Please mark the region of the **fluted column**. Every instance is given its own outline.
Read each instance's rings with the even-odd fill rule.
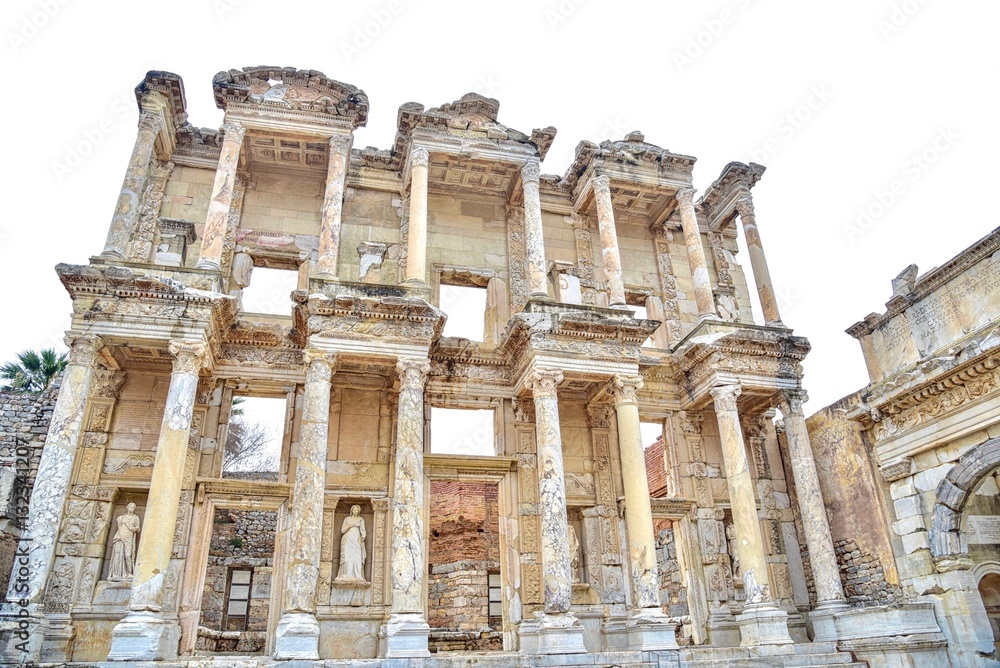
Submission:
[[[242,124],[234,121],[223,124],[224,136],[203,235],[199,259],[196,266],[200,268],[218,270],[221,266],[224,239],[228,223],[229,212],[231,207],[242,145],[246,130]]]
[[[529,297],[544,297],[548,295],[546,274],[544,240],[540,196],[539,192],[540,166],[537,161],[529,161],[521,169],[524,209],[524,224],[526,263],[525,271]]]
[[[791,467],[816,591],[817,607],[819,611],[840,609],[846,607],[846,601],[821,490],[818,473],[806,426],[802,405],[808,398],[804,391],[786,390],[779,395],[778,406],[782,413]],[[815,640],[833,640],[837,637],[832,622],[823,624],[814,624]]]
[[[675,193],[679,207],[682,226],[693,284],[694,296],[700,319],[712,319],[717,317],[707,264],[693,201],[694,189],[684,188]]]
[[[42,452],[26,519],[8,588],[7,600],[19,609],[25,608],[33,615],[39,611],[52,564],[60,519],[68,491],[85,409],[94,373],[94,366],[98,353],[103,346],[102,338],[90,335],[68,335],[65,340],[70,349],[68,360]],[[40,639],[40,633],[29,639]]]
[[[422,284],[426,282],[427,213],[428,207],[428,176],[429,154],[425,148],[415,148],[410,155],[411,174],[410,179],[409,222],[407,241],[407,258],[404,282]]]
[[[276,629],[274,659],[319,659],[319,627],[316,617],[316,595],[321,559],[321,540],[328,443],[328,428],[333,357],[330,353],[311,349],[304,352],[307,369],[289,531],[290,553],[287,560],[282,616]]]
[[[768,325],[782,325],[773,287],[756,222],[752,198],[744,197],[737,200],[736,205],[743,227],[752,269],[765,322]]]
[[[429,655],[427,643],[429,630],[424,611],[423,587],[426,564],[424,545],[424,476],[423,472],[424,418],[424,384],[431,365],[427,359],[400,359],[397,364],[400,388],[399,393],[392,510],[391,561],[391,597],[390,616],[386,629],[386,657],[417,657]]]
[[[352,141],[352,135],[339,135],[330,138],[328,168],[323,205],[321,215],[321,226],[318,256],[318,273],[331,277],[336,277],[341,233],[341,223],[345,184]]]
[[[109,659],[119,661],[162,660],[177,657],[180,629],[176,619],[166,620],[162,615],[164,587],[170,561],[199,374],[205,359],[207,348],[206,342],[174,340],[167,347],[173,358],[173,366],[158,441],[136,557],[127,616],[113,629]]]
[[[610,189],[610,177],[603,175],[594,178],[592,182],[595,196],[602,253],[602,262],[609,295],[609,307],[626,307],[625,293],[622,275],[622,267]]]
[[[142,195],[148,174],[156,137],[163,126],[163,119],[157,111],[145,110],[140,114],[136,139],[117,203],[102,255],[117,258],[124,258],[127,246],[136,223],[141,203]]]
[[[737,407],[737,399],[741,392],[740,384],[715,386],[711,391],[718,423],[735,532],[736,549],[740,559],[746,597],[745,611],[736,618],[740,628],[742,646],[752,646],[766,644],[788,644],[792,642],[787,632],[787,613],[779,609],[772,598],[754,489]]]

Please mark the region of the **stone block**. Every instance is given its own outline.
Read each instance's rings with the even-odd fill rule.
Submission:
[[[913,478],[909,475],[908,477],[895,481],[890,484],[890,495],[891,499],[895,500],[914,495],[918,492],[917,491],[913,483]]]
[[[913,486],[920,492],[935,491],[939,483],[945,478],[952,467],[950,464],[942,464],[932,468],[920,471],[913,476]]]
[[[929,534],[925,531],[919,531],[902,536],[902,542],[905,553],[910,554],[921,549],[930,549]]]
[[[916,515],[898,521],[893,523],[893,530],[897,535],[902,536],[918,531],[926,531],[926,527],[922,516]]]
[[[921,514],[920,500],[918,496],[911,496],[898,499],[893,502],[895,514],[898,520]]]

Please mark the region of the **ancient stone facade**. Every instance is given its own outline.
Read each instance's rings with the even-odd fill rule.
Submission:
[[[187,120],[183,83],[174,73],[151,71],[135,90],[140,112],[137,136],[103,251],[84,265],[58,265],[57,272],[73,301],[69,364],[53,412],[22,537],[25,576],[7,592],[4,657],[49,662],[181,662],[201,651],[229,650],[231,638],[211,628],[220,592],[249,601],[262,642],[234,648],[283,660],[393,660],[392,666],[447,665],[448,644],[432,644],[430,600],[448,601],[457,627],[458,587],[481,587],[480,573],[497,565],[498,614],[488,614],[497,666],[655,665],[768,657],[776,665],[845,664],[833,618],[848,608],[802,408],[801,363],[810,345],[781,322],[751,195],[765,168],[732,162],[699,198],[692,188],[693,157],[662,149],[635,131],[616,141],[579,143],[572,165],[562,176],[541,174],[540,166],[557,132],[551,126],[525,133],[498,122],[498,102],[472,93],[442,106],[402,105],[392,147],[355,147],[354,131],[368,120],[365,92],[312,70],[254,67],[218,73],[211,85],[225,120],[219,131],[195,128]],[[286,399],[280,470],[274,479],[223,476],[223,456],[234,393]],[[492,485],[496,502],[483,495],[484,531],[495,532],[484,556],[436,564],[434,492],[436,484]],[[486,411],[490,418],[475,454],[445,454],[431,449],[432,435],[451,426],[429,418],[438,409]],[[256,315],[242,306],[260,268],[292,271],[298,284],[284,312]],[[485,290],[482,336],[474,339],[445,336],[448,286]],[[217,568],[238,557],[270,570],[266,593],[227,589]],[[273,556],[226,554],[227,547],[268,551],[259,529],[220,539],[219,517],[274,518]],[[651,500],[640,422],[661,425],[663,479]],[[740,265],[737,226],[745,230],[752,282]],[[758,293],[766,321],[752,322],[750,289]],[[470,571],[449,585],[447,569]]]
[[[845,589],[854,609],[834,618],[842,644],[875,665],[904,661],[916,666],[984,666],[997,664],[998,629],[994,590],[1000,559],[1000,495],[995,479],[1000,463],[1000,350],[996,333],[1000,318],[1000,228],[923,276],[913,264],[892,280],[892,296],[883,314],[873,313],[847,331],[860,342],[872,383],[810,417],[808,424]],[[872,627],[884,628],[883,637],[873,636]]]

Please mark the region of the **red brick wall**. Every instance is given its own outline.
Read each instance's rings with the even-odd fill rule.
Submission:
[[[658,437],[656,441],[644,451],[647,479],[651,498],[660,498],[666,495],[667,478],[664,455],[664,443],[662,437]]]

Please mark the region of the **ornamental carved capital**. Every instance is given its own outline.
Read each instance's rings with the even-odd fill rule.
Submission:
[[[535,422],[535,410],[534,403],[529,399],[515,397],[513,400],[513,408],[516,423],[530,424]]]
[[[616,406],[637,403],[637,392],[643,387],[644,382],[641,376],[637,375],[616,375],[612,379],[609,385],[609,390],[614,398]]]
[[[740,384],[730,384],[728,385],[722,385],[714,387],[709,391],[714,400],[716,411],[737,411],[737,400],[742,391]]]
[[[351,135],[333,135],[329,141],[329,145],[331,156],[334,154],[347,155],[350,151],[353,143],[353,139]]]
[[[159,112],[153,111],[143,111],[140,115],[138,121],[138,129],[140,133],[147,133],[153,137],[160,132],[163,127],[163,120]]]
[[[806,391],[799,389],[795,390],[782,390],[777,396],[777,406],[785,418],[791,416],[804,417],[803,404],[809,399]]]
[[[540,164],[536,161],[530,161],[521,167],[521,176],[524,183],[538,183],[540,179]]]
[[[525,379],[525,387],[531,391],[534,398],[545,397],[557,397],[557,388],[564,378],[562,371],[555,369],[534,369],[528,373]]]
[[[682,431],[687,435],[700,435],[702,430],[703,414],[701,411],[683,411],[679,413]]]
[[[120,370],[106,370],[100,369],[94,372],[90,393],[92,397],[102,398],[117,399],[125,381],[125,372]]]
[[[587,405],[588,421],[588,426],[592,429],[610,429],[614,415],[614,408],[612,404],[608,403],[592,403]]]
[[[303,360],[307,366],[306,379],[306,383],[321,382],[329,382],[332,376],[332,369],[335,359],[335,354],[330,352],[316,349],[308,349],[303,352]]]
[[[418,359],[400,358],[397,363],[396,368],[399,378],[401,390],[410,389],[415,389],[422,390],[427,376],[430,370],[430,360],[422,358]]]
[[[86,366],[93,366],[96,360],[97,355],[104,346],[103,339],[95,335],[85,335],[67,334],[64,340],[69,349],[68,363]]]
[[[174,359],[173,366],[173,373],[182,373],[198,375],[205,361],[208,345],[202,341],[171,340],[168,345],[168,350]]]
[[[410,157],[411,167],[423,166],[424,167],[428,166],[429,162],[429,153],[425,148],[419,147],[411,151]]]
[[[246,128],[240,123],[236,121],[230,121],[223,124],[221,128],[224,134],[223,142],[235,142],[233,143],[241,144],[245,136]]]
[[[681,188],[675,194],[675,199],[677,200],[678,204],[684,207],[693,207],[693,199],[695,191],[693,188]]]
[[[611,181],[609,176],[605,175],[601,175],[593,178],[592,180],[592,184],[595,194],[599,193],[605,196],[610,196],[610,185]]]
[[[753,218],[754,214],[754,206],[751,198],[747,197],[741,197],[735,202],[735,207],[741,218]]]

